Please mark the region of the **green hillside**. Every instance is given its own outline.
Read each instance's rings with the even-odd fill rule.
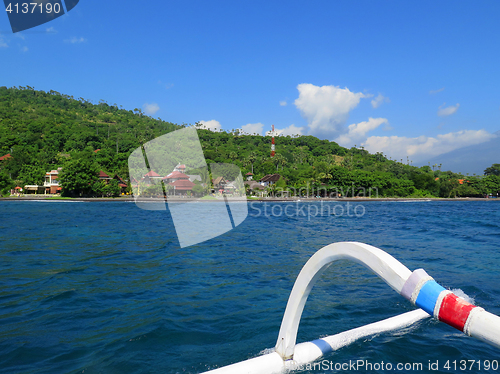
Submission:
[[[146,116],[140,109],[126,110],[116,104],[110,104],[103,101],[94,104],[82,98],[76,98],[53,91],[47,92],[35,90],[31,87],[0,87],[0,156],[11,154],[10,158],[0,162],[0,188],[4,193],[14,185],[41,184],[46,171],[75,164],[94,170],[102,170],[111,175],[117,174],[128,180],[127,158],[132,151],[143,144],[161,135],[189,125],[179,125]],[[309,136],[276,136],[276,157],[270,158],[271,137],[239,134],[237,130],[230,132],[214,132],[198,129],[198,133],[207,162],[238,164],[244,174],[253,170],[255,180],[267,174],[278,173],[287,178],[280,183],[282,188],[310,188],[321,189],[322,194],[334,191],[342,191],[361,195],[370,189],[377,192],[379,196],[440,196],[444,197],[463,196],[480,196],[500,190],[500,177],[492,173],[487,177],[465,176],[426,167],[419,168],[408,165],[409,161],[398,162],[388,159],[381,153],[372,154],[361,148],[346,149],[333,142]]]

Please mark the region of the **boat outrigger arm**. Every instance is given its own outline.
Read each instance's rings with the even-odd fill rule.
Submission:
[[[279,373],[286,369],[291,369],[305,363],[314,361],[326,353],[335,350],[363,337],[408,326],[424,318],[431,316],[473,337],[500,348],[500,317],[490,313],[481,308],[469,303],[438,284],[422,268],[412,272],[405,266],[383,250],[366,244],[354,242],[338,242],[324,247],[315,253],[306,263],[297,277],[287,304],[274,352],[207,372],[212,374],[241,373],[250,374]],[[401,295],[420,308],[388,319],[306,343],[296,344],[296,338],[301,317],[307,299],[315,283],[326,269],[335,261],[340,259],[350,259],[369,268]]]

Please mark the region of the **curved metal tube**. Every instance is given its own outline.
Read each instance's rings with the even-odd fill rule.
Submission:
[[[230,374],[236,372],[244,372],[249,374],[280,373],[285,369],[292,369],[298,364],[314,361],[325,353],[349,344],[359,338],[380,332],[387,331],[410,325],[424,318],[431,316],[473,337],[500,348],[500,317],[487,312],[483,309],[469,303],[440,286],[422,269],[418,269],[413,272],[389,254],[373,246],[356,242],[341,242],[328,245],[316,252],[306,263],[297,277],[288,301],[274,352],[248,360],[210,371],[210,373]],[[296,344],[296,338],[302,313],[311,289],[322,274],[334,261],[341,259],[349,259],[359,263],[370,269],[396,291],[421,309],[414,310],[391,318],[311,342]]]
[[[355,242],[341,242],[328,245],[316,252],[306,263],[299,274],[294,285],[287,304],[275,349],[278,354],[285,360],[292,359],[296,342],[296,338],[302,313],[309,294],[315,283],[325,270],[335,261],[341,259],[351,259],[367,267],[373,271],[395,290],[400,293],[406,281],[411,274],[410,270],[389,254],[375,247],[366,244]]]
[[[340,333],[322,338],[309,342],[300,343],[296,345],[293,360],[283,361],[282,357],[276,352],[272,352],[243,361],[208,371],[202,374],[232,374],[236,373],[255,374],[282,374],[291,370],[297,369],[301,365],[314,361],[328,353],[349,345],[354,342],[365,337],[385,332],[397,330],[411,325],[423,319],[430,317],[426,312],[420,309],[416,309],[396,316]]]

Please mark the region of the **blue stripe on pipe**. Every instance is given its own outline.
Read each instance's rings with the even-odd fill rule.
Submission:
[[[422,309],[432,316],[433,316],[434,308],[439,295],[442,291],[446,290],[436,282],[432,280],[430,280],[423,285],[417,297],[415,304]]]

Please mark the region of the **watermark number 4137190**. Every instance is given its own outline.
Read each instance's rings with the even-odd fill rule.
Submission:
[[[53,20],[63,15],[71,10],[78,4],[79,0],[4,0],[5,10],[8,15],[9,20],[13,33],[23,31],[40,25]]]

